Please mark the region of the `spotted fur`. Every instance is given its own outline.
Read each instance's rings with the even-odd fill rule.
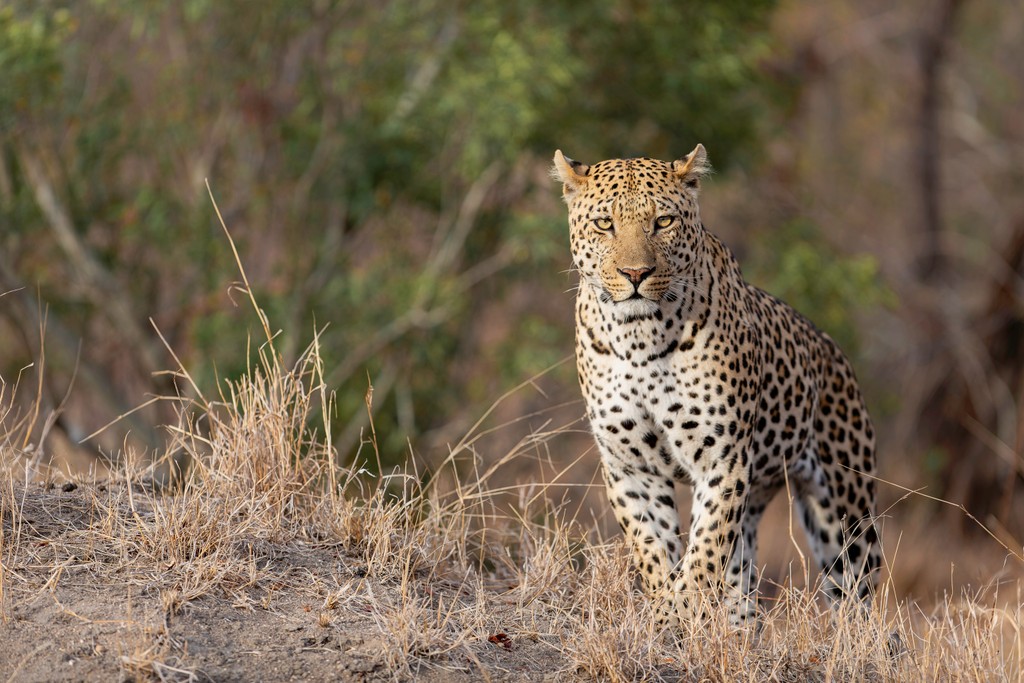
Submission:
[[[576,354],[579,378],[591,427],[600,450],[610,504],[634,552],[634,562],[648,593],[658,600],[661,623],[707,614],[697,608],[696,592],[725,601],[735,624],[753,618],[757,607],[753,587],[757,525],[767,504],[782,488],[790,490],[831,599],[849,595],[868,599],[876,586],[880,555],[874,521],[874,432],[851,366],[833,340],[783,302],[744,281],[732,252],[701,223],[697,199],[700,180],[709,168],[701,145],[684,159],[672,163],[649,159],[608,160],[588,167],[556,151],[553,175],[562,182],[569,213],[571,250],[580,281],[576,310]],[[674,493],[676,481],[692,484],[693,498],[688,543],[683,543]]]

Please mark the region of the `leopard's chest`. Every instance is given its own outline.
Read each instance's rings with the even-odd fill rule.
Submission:
[[[736,433],[737,401],[728,382],[721,381],[723,367],[714,354],[703,352],[708,335],[684,336],[657,344],[643,344],[607,352],[584,339],[578,345],[580,377],[592,429],[596,437],[606,445],[606,451],[669,478],[692,478],[695,471],[702,469],[705,452],[728,435],[730,428]]]

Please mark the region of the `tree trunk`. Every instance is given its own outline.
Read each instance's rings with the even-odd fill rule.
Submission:
[[[940,121],[942,72],[947,59],[958,11],[962,4],[962,0],[940,0],[936,20],[921,38],[920,51],[921,88],[918,114],[917,175],[919,179],[922,223],[923,249],[920,257],[919,272],[924,281],[932,279],[943,267],[943,255],[941,245],[942,219],[941,192],[941,140]]]

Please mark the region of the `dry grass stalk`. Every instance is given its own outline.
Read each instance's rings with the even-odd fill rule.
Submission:
[[[302,623],[332,637],[353,622],[368,645],[350,647],[347,657],[371,658],[394,677],[459,674],[476,679],[507,669],[519,652],[528,651],[521,662],[544,661],[547,669],[522,674],[576,675],[595,680],[878,680],[1015,680],[1024,674],[1020,596],[1005,601],[1005,587],[968,596],[951,596],[931,614],[882,594],[874,610],[846,604],[834,611],[823,610],[814,593],[781,586],[773,602],[765,601],[760,629],[733,630],[723,618],[690,624],[680,632],[656,633],[650,602],[638,593],[621,540],[607,542],[568,512],[555,496],[565,472],[557,472],[549,483],[508,487],[493,485],[502,468],[541,452],[560,429],[545,425],[493,464],[476,451],[482,423],[477,424],[431,477],[414,469],[375,477],[360,465],[377,455],[372,422],[363,453],[349,466],[342,465],[330,439],[331,401],[316,338],[294,364],[287,367],[261,314],[266,339],[247,374],[225,384],[222,396],[182,404],[176,441],[192,453],[193,465],[172,487],[154,487],[132,453],[124,454],[124,469],[110,480],[62,490],[44,473],[32,471],[33,457],[24,440],[26,420],[12,413],[8,385],[0,383],[0,601],[3,623],[47,594],[70,622],[134,624],[117,642],[116,666],[130,676],[167,681],[201,677],[175,627],[196,605],[225,605],[242,614],[285,614],[293,603],[304,604]],[[135,606],[100,620],[68,606],[75,594],[97,586],[127,592]],[[12,677],[32,658],[24,659],[0,673]],[[317,640],[308,648],[331,651]],[[186,368],[176,374],[190,382]]]
[[[329,432],[315,342],[290,370],[266,349],[249,375],[229,384],[221,402],[200,404],[209,432],[184,435],[210,445],[177,489],[161,493],[144,485],[146,469],[129,463],[115,481],[84,487],[76,504],[38,524],[40,485],[26,481],[23,452],[4,441],[5,478],[0,487],[0,604],[7,619],[13,606],[44,590],[54,594],[70,584],[72,568],[87,562],[94,578],[134,586],[138,601],[151,594],[164,621],[122,642],[119,666],[132,676],[162,680],[192,680],[197,675],[165,626],[204,599],[226,599],[242,610],[274,609],[283,595],[297,591],[314,599],[309,622],[330,633],[350,614],[369,614],[379,635],[383,666],[400,678],[435,670],[468,673],[492,647],[486,639],[496,630],[507,630],[510,650],[521,642],[537,642],[558,656],[563,672],[600,680],[1008,680],[1022,674],[1021,610],[1000,607],[991,593],[952,598],[930,615],[903,604],[867,611],[849,604],[833,612],[822,609],[811,593],[783,587],[766,609],[759,632],[731,630],[724,620],[692,624],[682,633],[656,633],[649,601],[637,593],[621,541],[603,542],[565,513],[545,488],[527,484],[512,491],[488,487],[493,467],[470,479],[451,457],[446,470],[426,480],[414,470],[376,478],[358,467],[342,468],[321,435]],[[274,567],[276,556],[318,546],[336,547],[343,565],[356,565],[352,579],[320,573],[305,586]],[[893,634],[897,634],[906,652],[893,654]],[[41,567],[46,579],[34,584],[29,575]]]

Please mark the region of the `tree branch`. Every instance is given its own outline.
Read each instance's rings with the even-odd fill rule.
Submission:
[[[67,258],[94,304],[107,316],[123,338],[124,345],[132,350],[145,373],[151,375],[162,368],[148,337],[140,324],[133,315],[130,301],[122,294],[123,289],[80,239],[69,213],[59,200],[41,161],[32,150],[22,144],[17,146],[17,155],[38,205],[46,218],[57,243]]]

